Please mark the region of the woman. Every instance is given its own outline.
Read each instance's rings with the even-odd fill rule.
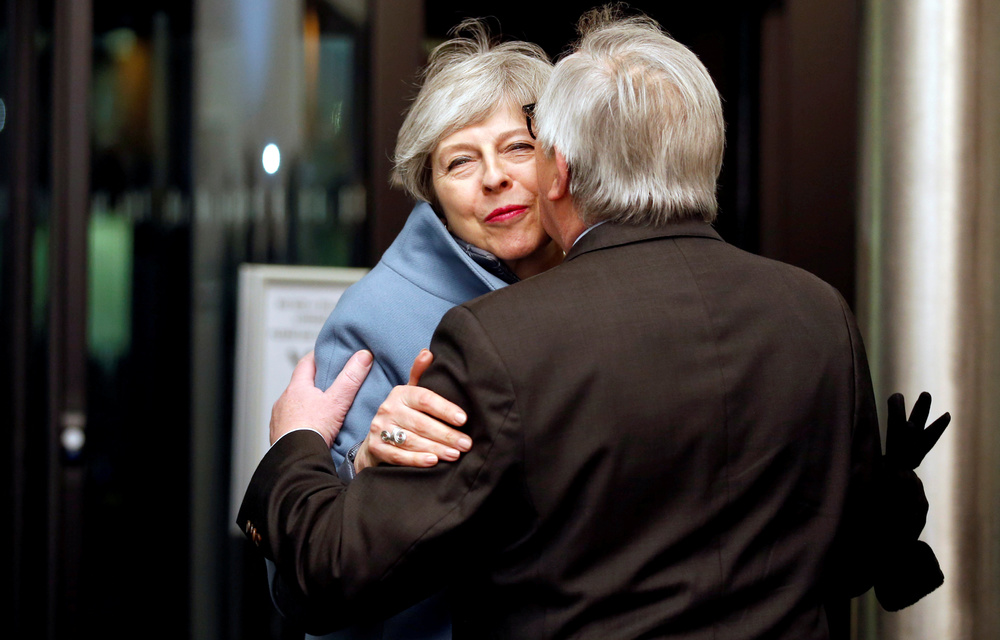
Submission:
[[[395,385],[406,385],[413,358],[425,347],[442,316],[451,307],[550,268],[562,261],[563,253],[542,229],[537,205],[533,139],[526,126],[522,105],[534,103],[551,71],[551,64],[541,48],[525,42],[491,43],[486,29],[479,21],[465,21],[453,33],[466,33],[435,48],[424,72],[422,86],[398,134],[393,179],[418,201],[402,231],[372,271],[344,293],[320,334],[316,343],[317,387],[327,389],[353,352],[368,348],[376,360],[335,441],[332,454],[345,481],[355,476],[355,456],[380,406]],[[450,619],[439,598],[433,598],[384,622],[373,622],[369,629],[348,629],[332,638],[450,638]],[[433,464],[439,458],[457,460],[458,449],[436,446],[422,464]]]

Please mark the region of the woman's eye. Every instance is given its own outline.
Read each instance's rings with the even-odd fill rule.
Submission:
[[[447,168],[450,171],[461,166],[470,162],[470,159],[466,157],[459,157],[454,159],[449,163]]]
[[[511,145],[508,148],[509,151],[517,152],[520,151],[533,151],[535,146],[527,142],[519,142]]]

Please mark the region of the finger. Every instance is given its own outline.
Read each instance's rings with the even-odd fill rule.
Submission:
[[[888,398],[888,406],[886,436],[886,454],[888,457],[899,456],[895,450],[902,444],[898,441],[904,434],[899,430],[905,425],[906,421],[905,403],[903,395],[899,393],[895,393]]]
[[[904,396],[899,393],[894,393],[889,397],[888,402],[887,424],[888,428],[898,427],[906,423],[906,416]]]
[[[422,349],[415,359],[410,371],[408,385],[416,386],[423,374],[433,361],[433,354],[427,349]]]
[[[289,386],[307,384],[313,387],[315,383],[316,367],[315,360],[313,351],[311,351],[300,359],[293,371]]]
[[[363,350],[354,354],[348,361],[326,393],[338,407],[336,418],[341,419],[345,416],[364,380],[368,374],[373,363],[373,356],[369,351]]]
[[[375,438],[369,438],[368,454],[373,464],[388,464],[396,466],[427,467],[435,465],[438,461],[437,455],[423,451],[409,451],[398,445],[392,445]]]
[[[451,425],[458,426],[465,424],[467,417],[464,411],[457,405],[449,401],[438,394],[428,389],[414,386],[397,386],[392,392],[405,408],[431,417]]]
[[[914,405],[908,423],[922,430],[928,419],[931,403],[931,398],[930,394],[922,391]]]
[[[917,461],[918,465],[923,458],[934,446],[950,423],[951,419],[950,413],[945,413],[924,430],[922,436],[922,456]]]
[[[371,369],[373,362],[373,356],[368,350],[360,350],[353,355],[347,362],[328,391],[330,391],[338,387],[342,390],[353,390],[352,396],[361,385]]]
[[[396,424],[400,427],[424,440],[446,447],[449,451],[454,450],[456,455],[446,459],[456,459],[459,451],[468,451],[473,443],[467,434],[452,427],[425,414],[416,411],[397,417]],[[436,449],[427,449],[440,455],[440,450]],[[417,450],[417,446],[408,446],[407,448]]]
[[[415,432],[408,429],[403,429],[407,434],[405,442],[395,446],[388,442],[388,447],[414,454],[430,454],[442,459],[452,461],[457,460],[462,452],[441,442],[424,437]]]

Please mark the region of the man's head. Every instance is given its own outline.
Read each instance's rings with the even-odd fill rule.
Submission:
[[[549,196],[549,214],[567,194],[573,209],[586,227],[607,220],[655,226],[682,219],[714,220],[717,208],[716,183],[721,167],[724,145],[724,127],[720,96],[707,70],[691,51],[664,33],[656,22],[646,17],[618,18],[610,8],[588,12],[580,21],[581,38],[573,53],[559,61],[535,108],[533,123],[541,148],[539,178],[557,176],[561,166],[566,170],[566,192],[550,189],[551,179],[541,185],[540,200]]]

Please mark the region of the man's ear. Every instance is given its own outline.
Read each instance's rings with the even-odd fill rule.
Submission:
[[[558,148],[553,148],[556,171],[554,177],[551,183],[548,187],[547,196],[548,200],[555,201],[561,199],[569,194],[569,181],[570,177],[568,164],[565,158]]]

